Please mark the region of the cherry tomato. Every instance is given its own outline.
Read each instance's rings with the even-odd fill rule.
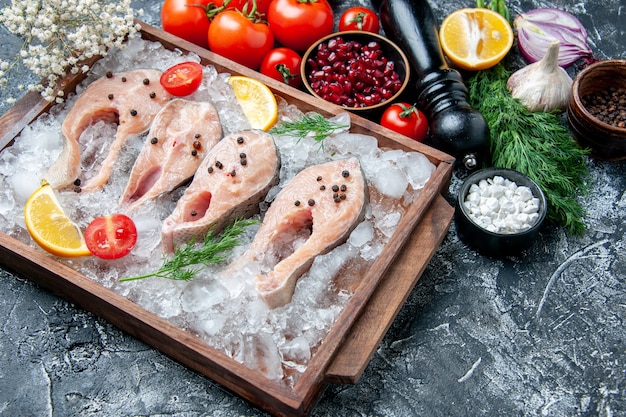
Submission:
[[[334,16],[332,8],[327,0],[273,0],[269,6],[267,14],[267,20],[272,31],[277,41],[284,46],[299,51],[304,51],[310,47],[314,42],[323,37],[332,33],[334,26]]]
[[[203,78],[203,66],[195,62],[190,61],[176,64],[164,71],[160,78],[160,82],[164,89],[171,94],[178,97],[188,96],[197,90],[201,83]]]
[[[208,44],[206,34],[209,28],[211,19],[222,7],[223,0],[165,0],[161,9],[161,21],[164,31],[170,33],[202,47],[207,48]]]
[[[260,72],[263,74],[297,88],[302,84],[300,69],[302,58],[297,52],[289,48],[283,47],[278,47],[270,51],[265,57],[260,67]]]
[[[259,68],[264,57],[274,46],[274,37],[266,22],[251,14],[246,14],[241,11],[233,9],[227,9],[216,16],[209,27],[208,36],[209,50],[255,70]]]
[[[428,131],[428,122],[424,114],[413,105],[406,103],[394,103],[387,107],[387,109],[383,112],[380,123],[381,125],[415,140],[421,142],[426,138]]]
[[[94,256],[104,259],[117,259],[129,254],[137,242],[137,230],[135,225],[131,218],[123,214],[114,214],[96,218],[86,228],[84,235],[87,246]]]
[[[380,24],[378,16],[374,11],[364,7],[356,6],[344,11],[340,17],[339,22],[339,31],[355,30],[371,32],[375,33],[379,33],[380,29]]]

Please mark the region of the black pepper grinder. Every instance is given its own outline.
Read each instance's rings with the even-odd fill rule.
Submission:
[[[470,106],[467,100],[468,91],[459,72],[448,67],[440,45],[437,26],[432,10],[427,0],[373,0],[374,5],[379,8],[381,23],[387,37],[393,41],[405,52],[415,75],[412,81],[417,97],[416,104],[425,114],[429,121],[429,136],[426,141],[430,145],[452,155],[466,168],[472,170],[490,162],[489,142],[490,138],[489,129],[482,115]]]

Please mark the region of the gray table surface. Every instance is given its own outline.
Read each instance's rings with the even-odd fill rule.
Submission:
[[[591,193],[581,199],[587,211],[585,235],[572,237],[560,228],[546,228],[537,243],[521,257],[496,260],[483,257],[466,247],[456,236],[454,224],[356,385],[330,385],[312,411],[312,416],[626,416],[626,234],[626,163],[588,160]],[[264,416],[263,412],[212,382],[96,317],[30,283],[28,278],[0,269],[0,416]],[[588,29],[591,45],[598,58],[626,58],[626,3],[622,0],[562,1],[507,1],[513,14],[539,7],[563,8],[577,16]],[[158,27],[161,1],[134,1],[135,8],[144,10],[143,20]],[[457,8],[474,6],[472,1],[430,2],[438,21]],[[0,57],[15,56],[21,43],[1,29],[0,34]],[[461,181],[455,173],[447,198],[452,201]]]

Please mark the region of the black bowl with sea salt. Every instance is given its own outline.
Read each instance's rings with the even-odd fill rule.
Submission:
[[[534,181],[517,171],[501,168],[486,168],[473,173],[462,184],[458,194],[455,210],[455,223],[458,236],[463,242],[483,255],[494,257],[501,257],[518,255],[533,244],[538,235],[547,213],[547,200],[542,190]]]

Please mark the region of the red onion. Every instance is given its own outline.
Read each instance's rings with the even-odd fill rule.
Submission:
[[[518,14],[514,21],[514,26],[517,31],[519,51],[531,63],[538,61],[544,57],[552,41],[556,40],[560,41],[560,47],[558,60],[559,66],[566,68],[580,58],[592,57],[593,53],[587,42],[587,31],[578,19],[566,11],[553,8],[540,8],[524,13]]]

